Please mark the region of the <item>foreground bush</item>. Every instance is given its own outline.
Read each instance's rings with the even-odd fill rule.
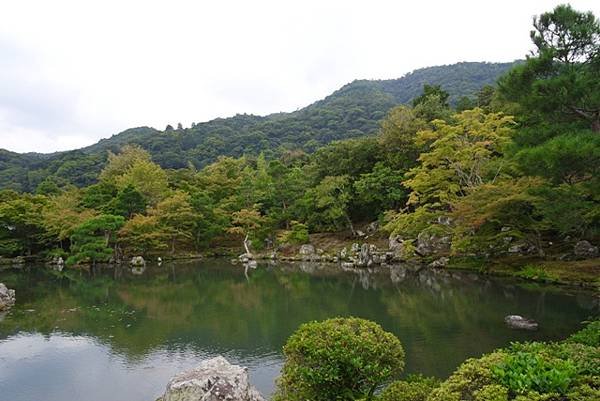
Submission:
[[[428,378],[421,376],[410,376],[405,380],[392,382],[378,397],[378,401],[426,401],[427,398],[436,387],[440,384],[439,380],[432,378]]]
[[[433,391],[427,401],[506,401],[510,400],[521,401],[591,401],[600,400],[600,349],[598,345],[598,322],[592,322],[586,328],[570,337],[566,341],[558,343],[514,343],[510,347],[476,359],[469,359],[458,368],[449,378]]]
[[[370,399],[378,386],[400,375],[404,367],[404,353],[400,341],[393,334],[386,332],[376,323],[357,318],[335,318],[320,322],[313,322],[302,325],[289,339],[284,348],[285,362],[274,399],[280,401],[310,400],[315,401],[351,400],[362,398]]]

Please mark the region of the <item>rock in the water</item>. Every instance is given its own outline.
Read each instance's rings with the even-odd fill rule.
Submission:
[[[577,242],[574,248],[574,253],[576,257],[581,258],[593,258],[599,256],[599,250],[597,246],[593,246],[589,241],[583,240]]]
[[[507,325],[511,328],[515,329],[530,330],[538,330],[538,323],[530,319],[527,319],[521,316],[517,315],[507,315],[504,320]]]
[[[141,256],[135,256],[131,258],[130,264],[131,266],[140,267],[142,267],[146,265],[146,263],[143,257]]]
[[[9,289],[2,283],[0,283],[0,311],[7,310],[14,305],[14,304],[16,300],[15,294],[15,290]]]
[[[171,379],[167,386],[165,394],[158,400],[162,401],[265,401],[260,394],[249,382],[247,368],[230,364],[222,355],[202,362],[195,368],[178,374]]]

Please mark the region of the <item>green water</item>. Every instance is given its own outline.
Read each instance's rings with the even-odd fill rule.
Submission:
[[[281,349],[288,336],[303,322],[337,316],[353,315],[374,320],[400,338],[406,350],[406,371],[445,377],[467,357],[480,355],[516,340],[559,339],[578,329],[580,321],[599,312],[598,294],[570,289],[536,285],[463,273],[425,270],[417,273],[398,267],[369,272],[365,270],[343,271],[338,268],[306,264],[262,265],[244,275],[244,269],[220,259],[149,267],[142,272],[127,269],[69,270],[58,271],[37,267],[0,271],[0,281],[17,290],[17,303],[10,313],[0,317],[0,395],[13,401],[52,400],[153,401],[163,390],[170,376],[211,356],[223,354],[231,361],[250,367],[251,381],[265,394],[270,394],[282,363]],[[536,332],[513,331],[504,326],[503,317],[508,314],[522,314],[540,322],[540,330]]]

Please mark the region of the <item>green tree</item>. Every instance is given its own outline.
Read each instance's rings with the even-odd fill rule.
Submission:
[[[94,267],[97,262],[107,262],[114,254],[114,249],[116,238],[116,232],[121,228],[124,223],[124,219],[122,216],[106,215],[102,215],[92,218],[86,221],[75,228],[71,237],[71,255],[67,260],[66,264],[71,265],[83,262],[90,262]]]
[[[116,197],[111,202],[109,207],[115,215],[120,215],[126,218],[131,218],[135,214],[145,213],[147,204],[143,195],[135,189],[133,185],[129,184],[118,192]]]
[[[169,233],[165,232],[160,225],[157,216],[148,216],[137,214],[127,221],[119,231],[118,236],[128,254],[137,254],[146,255],[151,252],[163,250],[168,247]]]
[[[39,195],[34,195],[24,194],[19,196],[15,193],[16,196],[7,196],[8,200],[0,203],[0,255],[5,256],[13,256],[25,254],[30,255],[41,249],[45,234],[43,223],[41,218],[42,210],[47,201],[46,197]]]
[[[175,253],[176,247],[176,243],[179,242],[184,244],[193,238],[193,229],[196,222],[201,216],[195,213],[190,203],[190,198],[189,194],[179,191],[175,191],[170,197],[166,198],[157,204],[154,208],[150,210],[150,215],[155,216],[161,228],[166,234],[169,239],[171,247],[171,253]]]
[[[600,24],[591,12],[584,13],[576,11],[568,5],[559,5],[553,11],[545,13],[534,19],[534,29],[531,33],[532,40],[536,47],[533,56],[528,58],[524,64],[515,68],[499,81],[500,94],[507,100],[518,103],[528,124],[544,122],[563,123],[582,123],[596,132],[600,132]]]

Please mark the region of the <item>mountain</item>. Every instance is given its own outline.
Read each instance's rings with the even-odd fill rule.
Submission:
[[[332,141],[369,135],[377,131],[379,122],[393,106],[409,102],[421,93],[424,84],[439,85],[450,94],[451,104],[461,97],[472,95],[484,85],[493,85],[499,77],[516,63],[495,63],[463,62],[455,64],[418,69],[398,79],[382,80],[356,80],[344,86],[325,98],[297,111],[260,116],[243,114],[228,118],[220,118],[197,124],[193,124],[191,128],[173,129],[169,127],[163,131],[147,127],[129,129],[88,147],[72,151],[43,154],[32,153],[22,154],[0,150],[0,188],[9,188],[21,191],[33,191],[41,181],[50,176],[60,183],[70,182],[80,187],[93,183],[105,163],[108,151],[117,152],[125,144],[136,143],[152,153],[153,160],[165,168],[182,168],[192,164],[200,168],[213,161],[220,155],[238,156],[266,151],[276,154],[285,149],[302,149],[309,152]]]

